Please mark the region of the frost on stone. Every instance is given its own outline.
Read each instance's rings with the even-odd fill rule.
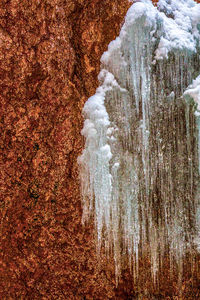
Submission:
[[[143,1],[133,4],[127,13],[124,24],[118,37],[108,45],[108,51],[101,57],[101,71],[99,75],[100,84],[95,95],[88,99],[83,110],[85,121],[82,133],[85,138],[85,148],[79,158],[82,196],[83,200],[83,222],[89,221],[90,216],[94,217],[97,236],[97,245],[99,253],[103,243],[108,256],[113,255],[115,262],[116,281],[120,276],[124,254],[128,256],[129,266],[136,279],[138,274],[139,255],[150,254],[152,277],[156,282],[158,271],[162,268],[164,256],[168,254],[171,266],[177,264],[180,275],[183,270],[183,256],[194,247],[196,241],[198,210],[199,153],[200,145],[199,131],[200,125],[199,115],[200,107],[200,77],[198,77],[200,69],[199,54],[200,5],[191,0],[160,0],[156,9],[150,1]]]

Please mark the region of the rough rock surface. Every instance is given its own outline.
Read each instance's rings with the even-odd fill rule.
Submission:
[[[115,38],[119,31],[130,2],[123,0],[5,0],[1,0],[0,5],[0,162],[0,215],[1,219],[0,236],[0,299],[134,299],[135,295],[130,274],[126,271],[117,289],[115,287],[113,264],[102,257],[102,261],[98,264],[93,235],[93,224],[89,224],[87,228],[81,226],[81,203],[79,189],[77,158],[83,148],[83,140],[80,134],[82,123],[81,111],[86,99],[93,94],[98,84],[99,60],[102,53],[106,49],[109,42]],[[164,281],[160,297],[157,293],[156,299],[165,299],[177,293],[178,288],[174,286],[166,286]],[[195,287],[191,287],[189,276],[183,292],[190,299],[198,298],[198,280]],[[144,296],[149,285],[147,276],[139,289]],[[141,299],[154,299],[147,294]]]

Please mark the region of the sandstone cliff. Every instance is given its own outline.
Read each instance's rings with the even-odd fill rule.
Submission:
[[[100,56],[106,50],[108,43],[117,36],[130,2],[123,0],[29,0],[0,0],[0,120],[1,132],[0,147],[0,208],[1,220],[0,265],[0,299],[129,299],[138,295],[133,288],[131,277],[126,271],[117,289],[115,286],[113,262],[108,263],[104,257],[98,265],[93,235],[93,224],[89,224],[87,228],[81,226],[81,205],[78,176],[77,157],[81,152],[83,145],[83,140],[80,134],[83,121],[81,115],[82,108],[88,97],[94,93],[98,84],[97,80]],[[162,295],[156,294],[159,299],[166,299],[176,294],[178,288],[174,286],[166,286],[164,281],[162,288]],[[198,299],[198,284],[194,287],[190,287],[190,277],[183,291],[188,299]],[[147,275],[139,290],[144,294],[148,288]]]

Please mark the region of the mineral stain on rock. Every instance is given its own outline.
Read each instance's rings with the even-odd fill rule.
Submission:
[[[83,141],[80,132],[83,122],[81,112],[86,99],[93,94],[98,84],[97,79],[100,57],[110,43],[118,34],[130,2],[122,0],[83,0],[28,0],[2,0],[0,4],[0,154],[0,212],[1,216],[0,247],[0,299],[136,299],[141,295],[142,299],[166,299],[176,295],[179,287],[167,285],[168,279],[162,285],[160,294],[153,292],[155,296],[149,296],[145,291],[149,288],[148,274],[144,275],[144,280],[138,289],[134,290],[130,273],[125,270],[117,290],[115,286],[113,261],[108,262],[104,256],[98,264],[94,242],[92,222],[84,229],[81,224],[82,213],[78,175],[77,158],[83,147]],[[196,283],[193,287],[186,273],[183,291],[186,299],[199,299],[199,278],[194,279]],[[143,264],[149,263],[147,259]]]

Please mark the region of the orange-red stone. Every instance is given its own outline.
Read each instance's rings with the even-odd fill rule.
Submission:
[[[117,36],[130,2],[123,0],[14,0],[1,0],[0,5],[0,159],[0,214],[1,220],[0,243],[0,299],[128,299],[139,293],[144,294],[151,287],[146,274],[138,290],[134,291],[130,274],[125,272],[118,289],[115,288],[113,262],[107,263],[105,258],[98,264],[93,234],[93,223],[89,224],[85,230],[81,224],[81,203],[78,176],[77,157],[81,152],[84,143],[80,133],[83,121],[81,115],[82,107],[89,96],[93,94],[98,84],[97,79],[100,57],[110,41]],[[188,276],[183,291],[188,299],[200,299],[198,288],[199,282],[196,278],[196,285],[192,287]],[[166,278],[161,289],[164,299],[177,293],[178,289],[176,285],[170,286],[170,281]],[[143,299],[153,299],[145,295]],[[147,258],[142,264],[149,263]]]

